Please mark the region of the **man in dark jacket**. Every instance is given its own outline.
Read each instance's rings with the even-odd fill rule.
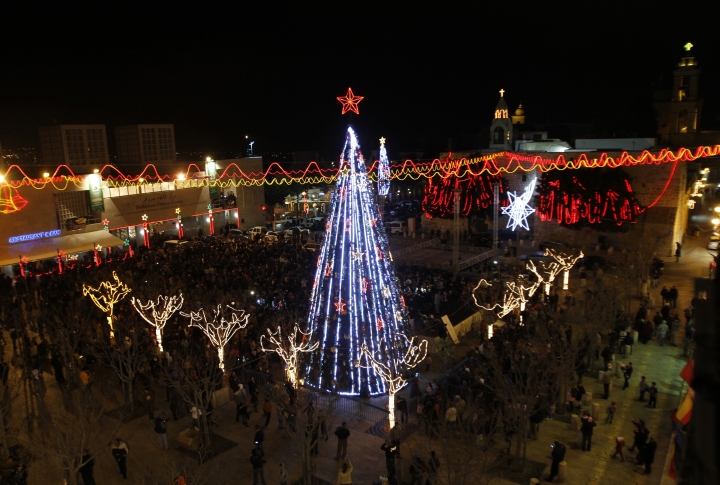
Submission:
[[[350,434],[349,430],[346,426],[347,422],[343,422],[341,426],[336,429],[335,434],[338,439],[337,452],[335,460],[345,459],[347,452],[347,440]]]
[[[650,437],[648,442],[639,454],[638,459],[638,464],[640,465],[644,464],[645,466],[646,474],[650,474],[652,465],[654,461],[655,455],[657,448],[657,444],[654,438]]]
[[[623,371],[624,381],[623,391],[629,387],[629,381],[632,375],[633,369],[632,362],[630,362],[624,367]]]
[[[586,411],[587,419],[583,419],[583,422],[581,427],[582,439],[582,445],[581,447],[582,451],[591,451],[591,442],[593,433],[593,429],[596,425],[596,424]]]
[[[85,449],[81,458],[81,463],[83,463],[79,470],[84,485],[95,485],[94,474],[93,470],[94,466],[94,460],[87,449]]]
[[[265,482],[264,475],[263,466],[265,462],[264,457],[264,452],[258,448],[254,448],[252,452],[250,460],[253,468],[253,485],[258,485],[258,479],[259,477],[263,485],[266,485],[266,480]]]
[[[552,462],[550,476],[545,480],[551,483],[558,474],[559,470],[559,465],[564,459],[566,451],[566,447],[558,441],[555,441],[551,455],[552,457]]]

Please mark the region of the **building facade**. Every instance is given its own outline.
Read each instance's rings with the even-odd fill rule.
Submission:
[[[54,166],[67,165],[71,168],[95,167],[99,169],[109,162],[105,125],[99,124],[91,125],[53,125],[39,128],[42,160],[45,165]]]
[[[118,165],[140,165],[170,163],[176,162],[176,155],[174,125],[170,124],[140,124],[136,125],[120,126],[115,128],[115,137]]]

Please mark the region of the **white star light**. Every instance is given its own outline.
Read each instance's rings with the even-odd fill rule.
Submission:
[[[514,231],[519,226],[526,230],[530,230],[526,218],[536,211],[528,205],[530,200],[533,195],[537,179],[534,179],[528,186],[523,194],[519,196],[514,192],[508,192],[508,197],[510,201],[508,206],[502,208],[502,213],[510,218],[506,227]]]

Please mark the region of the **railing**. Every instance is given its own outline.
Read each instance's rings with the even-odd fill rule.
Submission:
[[[498,254],[498,249],[490,249],[485,252],[473,257],[467,259],[463,261],[459,262],[457,270],[462,270],[471,266],[477,264]]]
[[[393,257],[396,257],[411,253],[424,248],[435,246],[440,244],[440,238],[435,238],[427,241],[404,248],[398,250],[393,252]]]

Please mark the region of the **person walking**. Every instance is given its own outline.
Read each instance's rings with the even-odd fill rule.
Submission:
[[[591,451],[591,444],[593,432],[593,428],[597,425],[596,424],[586,411],[584,414],[588,417],[583,423],[581,427],[582,439],[582,445],[581,447],[582,451]]]
[[[649,398],[649,402],[647,406],[649,408],[656,408],[657,406],[657,400],[658,390],[655,382],[652,382],[651,386],[648,390]]]
[[[657,444],[654,438],[650,437],[648,442],[644,448],[641,452],[638,461],[639,465],[645,464],[645,473],[650,474],[652,470],[651,469],[654,462],[655,455],[657,450]]]
[[[113,446],[112,444],[111,448],[111,452],[115,460],[117,461],[120,473],[123,477],[123,479],[127,479],[127,474],[126,461],[129,450],[126,444],[119,437],[114,440]]]
[[[681,251],[682,247],[680,243],[678,242],[676,242],[675,257],[676,255],[676,262],[679,262],[679,260],[681,256]]]
[[[559,473],[559,465],[564,459],[566,452],[566,448],[563,444],[556,440],[552,446],[553,450],[551,453],[552,461],[550,475],[546,479],[547,482],[552,482]]]
[[[660,292],[661,297],[663,305],[670,302],[669,297],[669,289],[665,286],[664,285]]]
[[[261,448],[254,448],[251,453],[250,462],[252,464],[253,472],[253,485],[258,485],[259,481],[257,480],[260,479],[262,485],[266,485],[264,474],[263,466],[265,462],[264,457],[264,453]]]
[[[629,386],[629,381],[632,375],[633,371],[633,366],[632,362],[630,362],[623,368],[624,385],[622,389],[623,390],[627,389]]]
[[[623,462],[625,461],[623,452],[623,448],[625,445],[625,441],[623,437],[617,437],[616,439],[616,443],[615,452],[611,457],[613,460],[619,454]]]
[[[610,406],[607,409],[607,415],[605,423],[608,424],[612,424],[614,419],[614,416],[617,410],[616,402],[612,401]]]
[[[341,469],[338,474],[338,478],[337,483],[339,485],[352,485],[352,475],[353,467],[351,462],[348,458],[347,462],[343,463]]]
[[[272,405],[268,398],[264,401],[263,408],[263,416],[264,414],[266,420],[265,423],[265,428],[267,428],[270,422],[272,413]]]
[[[249,428],[248,421],[248,415],[247,402],[248,400],[246,391],[242,388],[244,387],[240,383],[238,391],[234,392],[234,401],[236,405],[236,417],[235,421],[238,422],[241,417],[244,426]]]
[[[90,455],[88,450],[85,449],[81,458],[81,465],[79,469],[80,474],[84,485],[95,485],[96,483],[94,477],[94,458]]]
[[[167,434],[167,415],[162,411],[159,416],[155,420],[154,432],[158,435],[161,449],[169,449],[168,445]]]
[[[639,392],[640,390],[639,402],[644,402],[645,393],[647,392],[649,386],[648,386],[645,375],[641,377],[641,381],[639,384]]]
[[[347,452],[347,440],[350,435],[350,431],[347,427],[347,423],[344,422],[336,429],[335,434],[338,439],[337,452],[335,460],[345,459]]]
[[[635,425],[633,446],[628,450],[633,453],[636,448],[640,451],[645,447],[649,434],[648,430],[645,426],[644,420],[640,419],[636,420],[634,418],[632,421]]]

